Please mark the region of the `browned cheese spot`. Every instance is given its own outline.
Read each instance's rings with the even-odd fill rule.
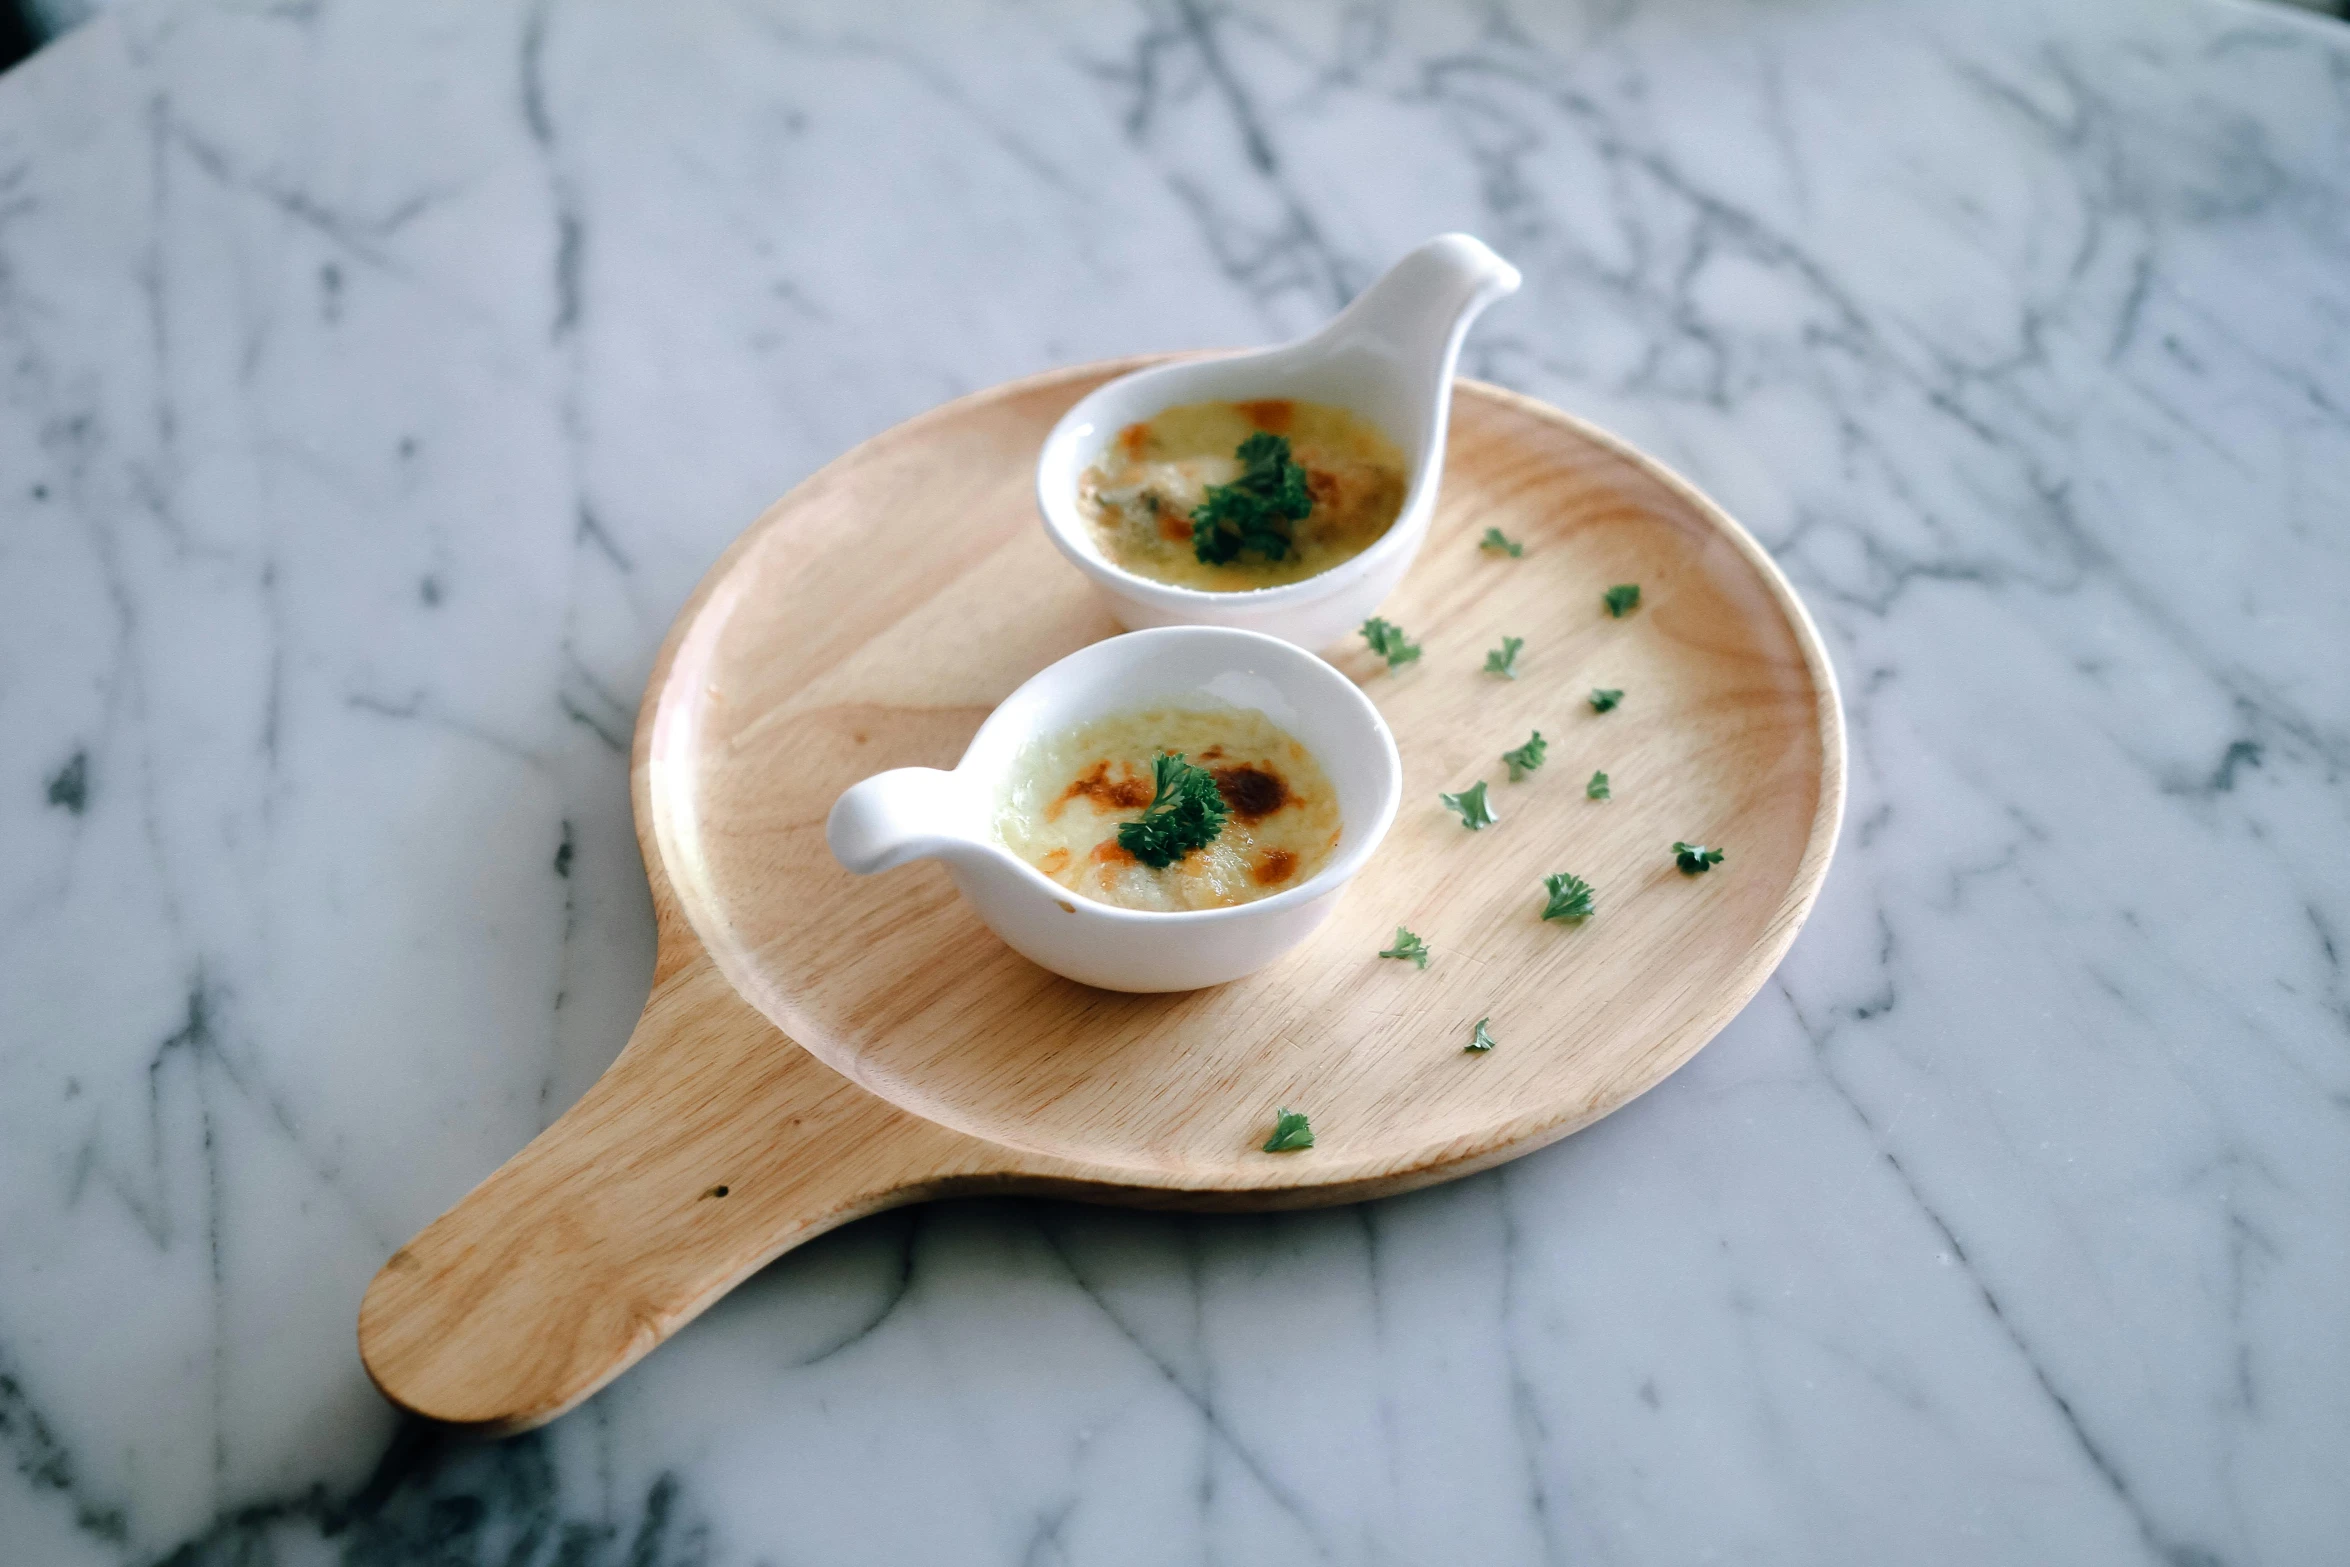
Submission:
[[[1268,851],[1253,867],[1254,880],[1260,885],[1275,885],[1289,878],[1297,867],[1297,856],[1289,850],[1276,848]]]
[[[1091,852],[1091,858],[1105,865],[1138,863],[1135,856],[1113,836],[1098,843]]]
[[[1067,867],[1071,859],[1070,851],[1065,847],[1056,847],[1043,856],[1038,867],[1048,875],[1056,875]]]
[[[1235,405],[1258,429],[1275,434],[1285,433],[1291,428],[1294,417],[1294,402],[1286,399],[1267,399],[1243,402]]]
[[[1278,810],[1290,801],[1290,794],[1284,782],[1278,775],[1248,764],[1213,769],[1213,774],[1220,794],[1232,812],[1246,822],[1253,822]]]
[[[1070,801],[1081,797],[1092,799],[1098,812],[1120,809],[1142,810],[1150,805],[1155,789],[1153,782],[1141,776],[1129,765],[1122,764],[1120,777],[1110,777],[1110,762],[1105,759],[1096,762],[1069,785],[1047,810],[1047,819],[1057,819],[1063,807]]]
[[[1146,423],[1136,422],[1126,427],[1119,433],[1118,442],[1121,448],[1130,459],[1139,458],[1150,438]]]

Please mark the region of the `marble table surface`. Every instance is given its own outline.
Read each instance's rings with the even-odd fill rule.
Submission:
[[[632,7],[252,1],[113,13],[0,81],[0,1557],[10,1563],[2171,1563],[2341,1562],[2350,1526],[2350,31],[2216,0],[1938,6],[1605,0],[1574,6],[719,0]],[[1317,321],[1412,241],[1457,226],[1488,237],[1529,279],[1476,333],[1466,368],[1615,427],[1708,486],[1780,559],[1828,637],[1852,723],[1851,810],[1823,901],[1779,975],[1690,1067],[1609,1121],[1503,1169],[1397,1200],[1284,1217],[1180,1217],[1001,1199],[894,1212],[788,1255],[579,1412],[520,1440],[476,1444],[394,1418],[355,1360],[354,1307],[385,1254],[558,1114],[614,1054],[647,988],[652,944],[622,755],[637,693],[670,616],[719,550],[766,502],[847,446],[948,397],[1051,365],[1151,348],[1272,341]]]

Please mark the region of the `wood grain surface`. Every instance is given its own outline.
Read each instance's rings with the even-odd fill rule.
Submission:
[[[1440,506],[1423,554],[1383,612],[1423,644],[1421,660],[1390,672],[1358,642],[1325,651],[1387,714],[1404,756],[1406,803],[1388,839],[1319,934],[1267,971],[1207,992],[1139,997],[1091,990],[1039,970],[1000,945],[930,863],[857,879],[831,861],[823,823],[841,789],[889,766],[951,766],[990,708],[1042,665],[1117,628],[1035,519],[1033,457],[1058,414],[1128,362],[1056,372],[951,403],[856,448],[777,503],[720,561],[671,630],[640,712],[632,784],[661,936],[653,996],[628,1048],[578,1106],[389,1261],[362,1304],[362,1358],[387,1397],[422,1414],[492,1430],[523,1429],[571,1407],[776,1253],[857,1214],[943,1191],[1010,1188],[1193,1207],[1284,1207],[1374,1196],[1483,1168],[1588,1124],[1664,1078],[1736,1013],[1784,954],[1825,876],[1842,809],[1843,733],[1830,667],[1803,610],[1754,541],[1684,482],[1597,431],[1543,405],[1479,383],[1460,383]],[[1599,913],[1579,926],[1541,921],[1542,875],[1556,870],[1593,882]],[[1308,1111],[1318,1140],[1308,1153],[1259,1152],[1279,1105]],[[1472,834],[1436,798],[1485,778],[1500,822]],[[1551,744],[1542,770],[1514,784],[1499,756],[1538,728]],[[1674,869],[1676,838],[1723,846],[1727,863],[1700,877]],[[1427,971],[1376,956],[1401,923],[1431,946]],[[1515,681],[1482,670],[1505,634],[1526,638]],[[1611,619],[1600,594],[1621,581],[1642,585],[1641,607]],[[1489,525],[1524,543],[1522,559],[1475,547]],[[1485,1055],[1463,1050],[1481,1017],[1500,1044]],[[1606,715],[1585,700],[1602,685],[1627,693]],[[1585,797],[1593,770],[1609,773],[1612,800]]]

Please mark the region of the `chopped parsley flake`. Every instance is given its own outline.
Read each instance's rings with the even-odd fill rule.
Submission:
[[[1517,679],[1516,660],[1524,645],[1524,638],[1505,635],[1501,648],[1487,652],[1484,668],[1485,672],[1511,679]]]
[[[1364,622],[1359,629],[1372,651],[1385,659],[1389,669],[1419,659],[1422,651],[1420,645],[1407,639],[1401,628],[1381,618],[1374,617]]]
[[[1250,552],[1269,562],[1285,559],[1293,543],[1293,524],[1311,514],[1313,503],[1304,469],[1292,460],[1288,438],[1260,431],[1249,436],[1235,452],[1245,469],[1231,484],[1211,486],[1190,518],[1196,559],[1205,564],[1227,564]]]
[[[1572,874],[1563,872],[1546,875],[1543,882],[1547,895],[1547,902],[1540,917],[1547,921],[1582,921],[1595,913],[1594,890],[1591,884]]]
[[[1595,771],[1587,783],[1586,790],[1587,798],[1596,801],[1607,801],[1613,798],[1608,774],[1603,771]]]
[[[1155,760],[1155,795],[1144,814],[1119,826],[1117,843],[1146,866],[1163,869],[1216,839],[1225,824],[1227,809],[1211,773],[1187,762],[1181,754],[1160,753]]]
[[[1385,959],[1396,959],[1413,962],[1421,971],[1426,969],[1429,957],[1429,950],[1424,940],[1404,927],[1398,925],[1392,946],[1380,951],[1378,957]]]
[[[1479,1019],[1474,1026],[1471,1041],[1464,1047],[1466,1051],[1480,1054],[1488,1052],[1493,1049],[1497,1042],[1490,1033],[1488,1027],[1490,1017]]]
[[[1594,688],[1591,692],[1588,700],[1594,712],[1604,714],[1616,708],[1621,702],[1624,696],[1623,689]]]
[[[1464,827],[1474,831],[1496,823],[1498,818],[1489,805],[1486,781],[1480,780],[1468,789],[1457,793],[1443,793],[1438,797],[1445,807],[1459,813]]]
[[[1639,605],[1641,598],[1641,587],[1637,584],[1620,584],[1609,587],[1603,595],[1603,601],[1610,617],[1621,618]]]
[[[1525,775],[1541,768],[1548,744],[1538,730],[1532,732],[1528,741],[1521,747],[1502,753],[1501,759],[1509,766],[1511,782],[1521,781]]]
[[[1524,550],[1523,544],[1509,539],[1498,527],[1488,527],[1479,543],[1479,549],[1505,554],[1512,558],[1522,557]]]
[[[1723,862],[1726,856],[1722,849],[1677,841],[1672,845],[1676,865],[1683,873],[1692,875],[1702,873]]]
[[[1271,1153],[1298,1151],[1313,1148],[1315,1139],[1306,1114],[1283,1108],[1277,1111],[1275,1128],[1263,1147],[1263,1151]]]

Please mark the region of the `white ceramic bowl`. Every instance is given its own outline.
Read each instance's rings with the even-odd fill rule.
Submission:
[[[1403,258],[1319,332],[1286,347],[1148,368],[1104,384],[1075,405],[1048,435],[1037,466],[1038,505],[1052,542],[1103,591],[1115,616],[1126,626],[1215,625],[1260,631],[1309,648],[1327,646],[1356,629],[1388,596],[1416,555],[1432,517],[1442,466],[1455,365],[1466,330],[1485,306],[1519,287],[1519,271],[1473,237],[1451,233],[1429,241]],[[1122,428],[1174,406],[1204,401],[1240,401],[1272,398],[1305,400],[1344,407],[1379,428],[1403,451],[1410,479],[1398,521],[1368,550],[1315,576],[1290,584],[1233,593],[1164,584],[1125,570],[1104,557],[1077,505],[1078,479]]]
[[[1401,765],[1392,735],[1372,701],[1323,661],[1271,636],[1222,628],[1185,627],[1141,631],[1095,643],[1056,662],[1017,689],[984,722],[955,769],[900,768],[864,780],[843,793],[828,816],[828,844],[841,864],[858,875],[885,871],[916,859],[938,858],[979,916],[1012,947],[1045,968],[1086,984],[1133,992],[1186,990],[1233,980],[1275,960],[1322,924],[1346,882],[1365,864],[1391,825],[1401,794]],[[1259,900],[1220,909],[1168,912],[1131,910],[1083,898],[1052,881],[995,840],[991,824],[1011,768],[1029,742],[1117,712],[1156,706],[1256,708],[1312,751],[1337,791],[1342,833],[1330,860],[1304,883]]]

